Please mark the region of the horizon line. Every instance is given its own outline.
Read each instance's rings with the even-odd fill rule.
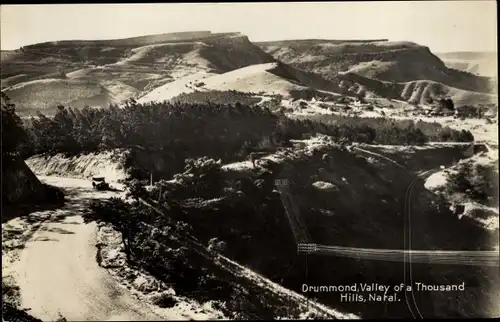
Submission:
[[[26,44],[16,48],[2,48],[0,43],[0,51],[13,51],[21,49],[21,48],[43,44],[63,42],[96,42],[115,41],[158,36],[182,34],[197,33],[208,33],[214,36],[228,34],[237,34],[247,38],[250,42],[255,43],[289,42],[296,41],[296,42],[311,41],[361,42],[371,43],[372,42],[406,42],[415,44],[424,47],[430,48],[431,47],[411,40],[392,40],[388,38],[349,38],[345,39],[337,38],[323,38],[319,37],[311,38],[284,38],[260,40],[252,40],[249,36],[244,33],[239,31],[213,32],[210,30],[186,30],[182,31],[174,31],[170,32],[142,34],[135,36],[129,36],[121,38],[90,38],[50,40]],[[493,53],[497,54],[498,50],[471,50],[455,49],[457,50],[439,51],[433,52],[442,54],[447,53]],[[173,42],[194,41],[198,38],[194,37],[191,39],[167,40],[163,43]],[[204,38],[203,36],[199,38]]]

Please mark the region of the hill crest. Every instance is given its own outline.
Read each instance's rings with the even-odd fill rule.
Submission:
[[[252,65],[274,62],[274,58],[249,41],[248,37],[239,33],[226,33],[195,32],[189,33],[164,34],[107,41],[103,40],[89,41],[66,41],[37,44],[24,47],[16,51],[2,52],[2,88],[19,108],[25,112],[38,109],[52,110],[59,104],[67,104],[80,102],[78,95],[85,93],[86,98],[98,95],[98,99],[91,99],[93,103],[98,102],[102,107],[112,103],[118,104],[129,98],[137,98],[159,87],[190,75],[201,73],[207,74],[221,74],[247,66]],[[50,80],[46,87],[40,88],[40,80]],[[67,83],[72,86],[63,86]]]
[[[209,31],[193,31],[151,35],[108,40],[67,40],[29,45],[15,51],[2,51],[2,88],[23,111],[53,109],[59,104],[71,104],[78,106],[89,102],[104,106],[113,103],[119,104],[129,98],[143,98],[161,100],[186,92],[201,90],[233,90],[247,92],[263,92],[269,95],[278,94],[285,96],[298,92],[323,91],[351,96],[367,93],[382,97],[401,98],[421,102],[447,92],[466,104],[479,97],[484,101],[490,100],[488,93],[493,87],[489,79],[447,67],[443,61],[426,47],[413,42],[401,41],[397,42],[386,39],[350,40],[306,39],[259,42],[252,43],[248,37],[238,32],[224,33],[213,33]],[[205,78],[207,88],[189,87]]]
[[[262,49],[277,59],[300,69],[318,74],[327,79],[333,80],[342,72],[354,72],[363,76],[383,81],[404,82],[423,80],[430,80],[465,90],[487,93],[494,91],[494,87],[489,78],[477,76],[470,73],[448,68],[442,60],[431,52],[429,48],[412,42],[373,41],[365,42],[345,42],[322,40],[318,41],[257,43]]]
[[[183,32],[165,33],[117,39],[87,40],[66,40],[45,42],[24,46],[23,48],[28,49],[53,47],[76,46],[109,46],[113,47],[120,46],[142,46],[168,42],[205,40],[210,39],[229,37],[240,36],[241,34],[237,32],[227,33],[213,33],[210,31],[193,31],[189,32]]]

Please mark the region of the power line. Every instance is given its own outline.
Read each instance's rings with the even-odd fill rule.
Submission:
[[[276,185],[282,202],[292,231],[294,235],[297,248],[299,254],[310,254],[327,255],[357,259],[399,262],[406,262],[406,257],[411,258],[411,263],[424,263],[450,265],[481,266],[491,266],[495,267],[500,265],[500,255],[498,251],[474,251],[440,250],[386,249],[365,248],[338,246],[317,244],[309,242],[311,239],[305,226],[300,219],[300,213],[295,202],[288,192],[287,184],[282,184],[280,180]],[[431,171],[430,169],[419,174],[412,184],[413,185],[423,176]]]

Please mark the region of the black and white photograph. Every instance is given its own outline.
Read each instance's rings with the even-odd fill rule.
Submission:
[[[444,319],[500,318],[497,5],[494,0],[448,1],[396,1],[13,4],[0,5],[2,289],[2,322],[226,320]]]

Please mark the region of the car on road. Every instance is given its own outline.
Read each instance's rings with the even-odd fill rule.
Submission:
[[[92,185],[94,189],[99,190],[109,190],[110,188],[109,184],[106,182],[104,177],[93,177],[92,180]]]

